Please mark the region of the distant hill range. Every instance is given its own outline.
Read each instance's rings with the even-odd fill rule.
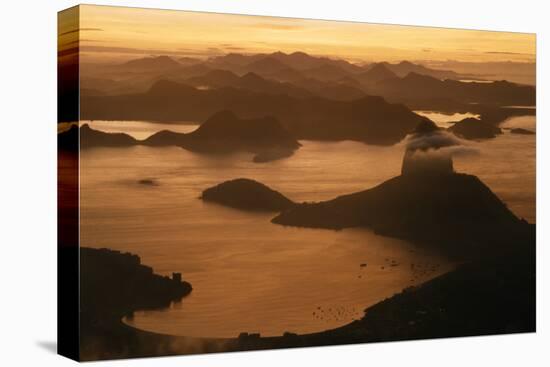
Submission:
[[[439,79],[460,79],[464,77],[459,74],[450,70],[441,70],[429,68],[425,66],[420,64],[416,64],[409,61],[402,61],[402,62],[395,64],[385,62],[377,63],[370,67],[373,68],[381,65],[383,66],[392,72],[398,77],[404,77],[411,73],[429,76]]]
[[[157,71],[162,70],[173,69],[181,67],[182,63],[179,62],[170,57],[166,56],[159,56],[157,57],[149,57],[138,59],[131,60],[119,65],[119,69],[130,71]]]
[[[81,83],[87,90],[109,94],[117,94],[142,91],[148,88],[156,81],[164,79],[182,82],[193,77],[202,76],[211,71],[216,70],[229,71],[239,76],[252,72],[265,78],[283,82],[289,82],[294,83],[303,79],[315,79],[321,82],[342,83],[347,84],[352,79],[355,88],[364,83],[368,84],[378,77],[366,77],[370,74],[377,74],[376,70],[380,68],[386,69],[396,76],[403,77],[412,72],[439,78],[459,78],[459,75],[451,71],[434,69],[407,61],[396,64],[392,64],[385,62],[363,65],[354,64],[345,60],[310,55],[303,52],[286,53],[280,52],[275,52],[268,54],[242,54],[232,53],[207,59],[184,57],[178,59],[167,56],[152,56],[131,60],[121,64],[104,65],[100,68],[84,64],[81,75]]]
[[[433,77],[412,72],[402,78],[385,79],[376,84],[375,91],[390,101],[409,104],[423,104],[427,107],[431,105],[437,109],[440,101],[446,101],[462,104],[482,104],[503,106],[514,105],[530,106],[536,104],[536,91],[534,87],[520,85],[504,81],[499,81],[488,83],[464,82],[449,79],[441,80]]]
[[[202,121],[219,111],[229,110],[244,118],[275,117],[296,139],[353,140],[374,144],[393,144],[401,140],[420,119],[404,107],[395,104],[404,104],[410,109],[483,112],[483,121],[493,124],[518,111],[496,111],[499,107],[511,105],[535,105],[535,87],[519,85],[505,81],[482,83],[457,81],[460,75],[452,71],[434,69],[407,61],[394,64],[383,62],[362,66],[343,60],[312,56],[302,52],[290,53],[275,52],[270,54],[231,54],[207,59],[189,58],[176,59],[166,56],[148,57],[102,68],[94,68],[87,65],[82,66],[80,105],[81,119],[173,121],[191,120]],[[60,119],[64,119],[67,114],[61,114]]]
[[[228,110],[243,118],[258,118],[266,116],[274,116],[296,139],[343,140],[352,140],[375,144],[393,144],[401,140],[421,121],[427,119],[412,112],[403,105],[387,103],[382,97],[365,96],[351,101],[339,101],[316,97],[308,98],[294,98],[287,95],[262,93],[230,87],[208,90],[200,90],[184,84],[164,80],[156,83],[145,93],[114,96],[95,96],[83,97],[81,105],[81,118],[87,120],[130,120],[175,121],[189,120],[202,121],[219,111]]]

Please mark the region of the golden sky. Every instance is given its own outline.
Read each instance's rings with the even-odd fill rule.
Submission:
[[[344,22],[236,15],[85,5],[80,7],[80,43],[82,55],[90,60],[107,60],[117,58],[135,58],[141,55],[162,55],[205,57],[233,52],[240,53],[265,53],[277,51],[288,52],[301,51],[316,55],[323,55],[347,59],[355,62],[368,61],[434,60],[485,61],[535,61],[535,34],[496,32]]]

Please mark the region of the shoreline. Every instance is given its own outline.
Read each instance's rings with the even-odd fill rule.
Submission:
[[[263,337],[258,334],[246,334],[233,338],[208,338],[176,336],[142,330],[124,323],[121,318],[106,320],[103,332],[112,340],[122,341],[124,348],[117,351],[110,342],[111,349],[103,350],[99,353],[83,352],[82,360],[134,358],[167,355],[178,355],[324,346],[332,345],[442,338],[531,332],[535,332],[534,245],[534,224],[531,234],[525,243],[527,247],[520,250],[516,248],[506,251],[494,258],[464,263],[453,270],[431,279],[415,287],[410,287],[367,308],[362,318],[337,328],[306,334],[286,333],[282,336]],[[503,310],[502,303],[508,306]],[[506,312],[512,308],[515,312]]]

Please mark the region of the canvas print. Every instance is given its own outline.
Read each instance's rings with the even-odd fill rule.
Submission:
[[[118,7],[82,5],[59,12],[58,93],[59,353],[78,360],[92,360],[237,351],[535,332],[536,117],[536,36],[532,34]]]

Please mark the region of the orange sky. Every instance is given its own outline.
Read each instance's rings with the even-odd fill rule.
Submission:
[[[367,61],[433,60],[486,61],[535,61],[535,34],[460,30],[452,29],[402,26],[266,17],[116,7],[84,5],[80,7],[80,46],[84,58],[95,61],[138,57],[142,55],[157,55],[164,54],[178,56],[204,57],[232,52],[250,53],[282,51],[287,52],[302,51],[316,55],[325,55],[343,58],[356,62]]]

